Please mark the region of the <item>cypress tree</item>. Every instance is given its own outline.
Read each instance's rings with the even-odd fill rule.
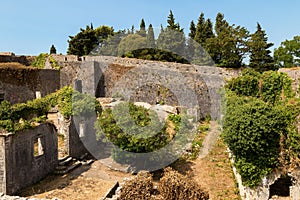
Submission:
[[[224,19],[224,15],[222,13],[218,13],[216,17],[215,30],[215,31],[217,35],[221,34],[221,32],[227,30],[225,29],[229,28],[229,26],[228,22]]]
[[[141,35],[143,37],[147,36],[146,35],[146,27],[144,19],[142,19],[140,25],[140,29],[141,30],[137,31],[137,34]]]
[[[148,49],[149,48],[155,48],[155,40],[154,31],[151,23],[148,28],[148,32],[146,36],[146,41]]]
[[[57,53],[56,49],[54,45],[52,45],[50,49],[50,54],[56,54]]]

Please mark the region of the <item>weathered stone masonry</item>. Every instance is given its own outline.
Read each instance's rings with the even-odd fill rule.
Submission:
[[[44,70],[27,67],[21,68],[12,68],[7,67],[3,68],[0,68],[0,95],[4,98],[1,100],[6,100],[13,104],[18,103],[23,103],[29,100],[35,99],[38,92],[42,96],[49,94],[54,92],[60,88],[60,72],[56,70],[49,70],[51,69]]]
[[[29,186],[39,181],[54,170],[58,163],[58,155],[57,132],[55,126],[49,123],[45,123],[33,129],[21,131],[14,134],[10,133],[2,133],[0,137],[0,192],[11,195],[16,193],[21,189]]]

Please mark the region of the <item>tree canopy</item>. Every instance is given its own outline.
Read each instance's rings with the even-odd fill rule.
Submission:
[[[292,67],[298,67],[300,64],[300,36],[296,36],[291,40],[285,40],[285,41],[281,43],[280,47],[274,50],[274,58],[276,66],[280,68],[283,67],[287,68]]]
[[[69,36],[69,45],[67,53],[81,56],[90,54],[97,55],[123,56],[125,52],[119,53],[125,49],[124,38],[131,34],[136,34],[135,36],[131,36],[125,40],[137,39],[137,41],[129,43],[135,45],[134,49],[142,47],[155,48],[172,52],[183,57],[191,63],[199,65],[215,65],[220,67],[233,68],[239,68],[247,65],[244,61],[249,61],[248,67],[255,69],[260,72],[271,70],[275,70],[281,67],[299,66],[299,49],[300,47],[299,36],[293,39],[282,42],[281,46],[275,50],[273,59],[270,48],[274,45],[268,41],[267,35],[258,22],[257,29],[254,33],[250,33],[245,27],[239,25],[231,24],[226,20],[224,14],[220,13],[217,14],[214,22],[209,18],[205,18],[204,13],[200,13],[196,23],[192,20],[189,28],[189,32],[185,35],[184,30],[176,20],[173,11],[170,10],[165,26],[161,25],[161,31],[155,36],[152,24],[150,24],[146,30],[146,24],[144,19],[142,18],[139,25],[139,29],[135,30],[134,25],[129,29],[114,31],[113,27],[103,26],[94,29],[93,25],[87,25],[85,29],[81,28],[79,33],[73,36]],[[146,57],[158,59],[162,56],[148,55]],[[136,35],[146,38],[146,45],[144,45],[145,41]],[[119,45],[123,39],[122,46],[119,51]],[[128,54],[130,57],[136,54]],[[148,53],[155,51],[150,50]]]
[[[249,40],[250,56],[250,61],[249,66],[254,69],[261,72],[269,70],[275,70],[277,69],[274,64],[274,60],[271,55],[271,51],[269,48],[273,46],[273,43],[268,43],[268,38],[266,35],[265,31],[264,31],[259,23],[257,23],[257,29],[255,33],[251,35],[250,42]]]

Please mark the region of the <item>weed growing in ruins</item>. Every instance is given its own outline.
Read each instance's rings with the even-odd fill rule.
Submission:
[[[98,101],[94,98],[87,95],[80,94],[79,92],[75,91],[70,87],[65,87],[60,90],[56,92],[39,99],[35,99],[26,103],[13,104],[13,105],[6,101],[1,102],[0,107],[0,129],[3,129],[9,132],[14,132],[25,129],[34,127],[36,124],[45,122],[47,119],[47,114],[50,108],[57,106],[62,115],[66,118],[68,118],[73,115],[81,115],[88,116],[96,112],[101,113],[101,107]]]

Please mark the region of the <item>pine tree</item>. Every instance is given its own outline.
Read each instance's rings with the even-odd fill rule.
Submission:
[[[204,13],[201,13],[198,19],[196,30],[196,32],[194,40],[200,44],[200,45],[204,46],[205,42],[205,22]]]
[[[215,30],[216,34],[218,35],[222,33],[224,31],[229,28],[229,26],[228,22],[224,19],[224,15],[222,13],[218,13],[216,17]]]
[[[179,23],[175,23],[175,20],[172,10],[170,10],[170,13],[168,17],[167,24],[168,22],[167,28],[169,28],[169,29],[181,32],[183,32],[183,29],[181,29]]]
[[[178,54],[179,55],[184,55],[185,49],[185,37],[183,31],[180,27],[179,23],[175,23],[175,19],[173,14],[171,10],[167,20],[168,26],[164,29],[161,25],[161,31],[158,37],[157,42],[157,47],[162,50],[167,51]]]
[[[154,31],[151,23],[148,28],[148,32],[146,36],[146,40],[147,48],[155,48],[155,40]]]
[[[244,58],[247,51],[249,51],[245,47],[249,36],[248,31],[244,28],[239,26],[235,27],[235,25],[230,25],[224,18],[224,14],[218,13],[216,17],[215,31],[217,34],[206,40],[206,46],[207,50],[217,66],[223,67],[240,68],[243,64],[242,62]],[[208,28],[206,35],[212,35],[210,30]],[[208,21],[206,26],[208,27],[210,22]]]
[[[190,30],[189,37],[192,39],[194,39],[196,34],[196,27],[194,21],[191,21],[190,26]]]
[[[215,37],[214,33],[213,32],[213,25],[210,19],[207,19],[205,23],[205,32],[204,36],[205,34],[205,38],[207,41],[207,39]]]
[[[265,31],[264,31],[259,23],[257,23],[257,29],[255,33],[251,35],[251,38],[249,42],[250,54],[250,61],[249,66],[254,69],[260,72],[266,71],[269,70],[275,70],[277,69],[274,64],[274,61],[271,55],[271,51],[268,49],[273,46],[273,43],[268,43],[268,38],[266,35]]]
[[[57,53],[56,49],[54,45],[52,45],[50,49],[50,54],[56,54]]]

